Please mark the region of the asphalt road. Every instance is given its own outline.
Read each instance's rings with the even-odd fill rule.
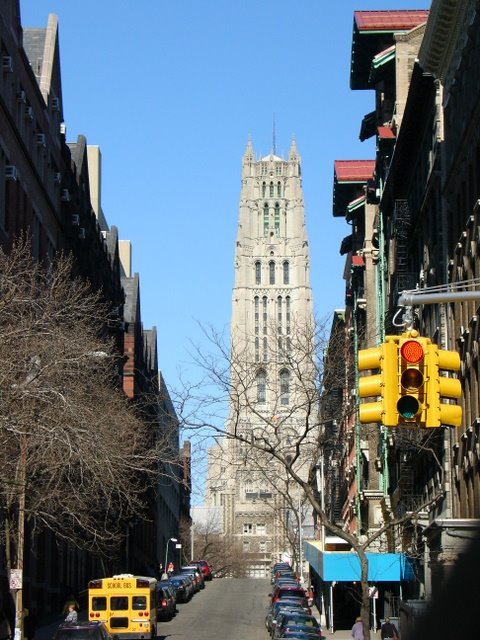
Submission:
[[[268,640],[268,635],[264,623],[271,585],[267,579],[231,579],[221,578],[206,583],[206,588],[195,595],[190,602],[177,605],[178,613],[170,622],[158,622],[157,631],[159,640]]]

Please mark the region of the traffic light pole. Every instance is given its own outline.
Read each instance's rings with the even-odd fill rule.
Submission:
[[[403,291],[399,296],[397,304],[401,307],[409,307],[420,304],[435,304],[475,300],[480,299],[480,291],[469,291],[449,292],[437,293],[439,292],[425,293],[428,289],[421,289],[419,290]]]

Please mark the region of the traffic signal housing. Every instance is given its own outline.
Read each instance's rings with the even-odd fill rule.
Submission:
[[[426,417],[428,403],[427,386],[428,375],[427,358],[428,350],[431,344],[429,338],[419,337],[417,331],[412,331],[399,336],[398,349],[398,395],[396,404],[397,412],[397,425],[411,425],[424,426]]]
[[[458,352],[439,349],[438,345],[432,343],[430,338],[419,336],[415,329],[396,336],[387,336],[383,345],[358,351],[358,371],[372,370],[372,375],[360,376],[358,380],[358,393],[360,398],[372,398],[372,401],[359,404],[359,421],[363,424],[375,422],[381,423],[386,427],[409,426],[421,428],[437,428],[444,425],[458,427],[462,421],[462,407],[451,403],[451,399],[461,399],[462,391],[460,380],[447,375],[460,369],[460,357]]]
[[[460,405],[450,403],[449,399],[460,399],[462,394],[461,380],[444,375],[450,372],[457,372],[460,368],[460,357],[458,352],[439,349],[437,344],[431,344],[428,351],[428,369],[429,373],[427,386],[428,404],[425,427],[433,428],[445,425],[459,427],[462,421],[462,409]]]
[[[373,370],[379,370],[379,372],[372,375],[360,376],[358,380],[358,392],[360,398],[375,397],[374,401],[359,404],[359,419],[362,424],[366,424],[374,422],[381,422],[386,426],[393,427],[397,425],[397,411],[396,407],[398,383],[398,353],[397,336],[386,337],[385,342],[375,347],[358,351],[358,371]]]

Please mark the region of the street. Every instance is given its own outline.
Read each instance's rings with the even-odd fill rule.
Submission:
[[[217,579],[207,583],[206,588],[194,596],[191,602],[177,605],[178,613],[170,622],[158,622],[157,628],[159,640],[175,636],[175,639],[196,640],[243,640],[268,640],[268,635],[264,623],[268,597],[271,587],[269,580],[265,579]]]

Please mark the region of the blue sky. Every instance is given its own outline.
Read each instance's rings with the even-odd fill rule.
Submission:
[[[349,90],[349,70],[354,9],[427,9],[431,3],[425,0],[338,0],[332,3],[319,0],[241,0],[179,0],[172,2],[157,0],[20,0],[22,26],[45,27],[49,13],[58,14],[64,110],[68,141],[74,141],[79,134],[85,135],[89,144],[100,145],[103,158],[102,206],[109,224],[118,226],[120,237],[133,241],[133,269],[140,274],[143,326],[157,326],[159,363],[169,386],[176,387],[179,368],[188,372],[190,343],[202,341],[198,323],[221,329],[229,325],[233,278],[233,258],[240,189],[241,158],[250,134],[256,155],[266,155],[272,149],[272,120],[275,113],[277,154],[287,154],[293,134],[301,157],[311,264],[311,280],[317,316],[323,318],[344,305],[343,259],[339,254],[340,241],[350,232],[344,220],[332,217],[333,160],[338,159],[373,158],[373,145],[358,139],[362,117],[374,108],[374,92]]]

